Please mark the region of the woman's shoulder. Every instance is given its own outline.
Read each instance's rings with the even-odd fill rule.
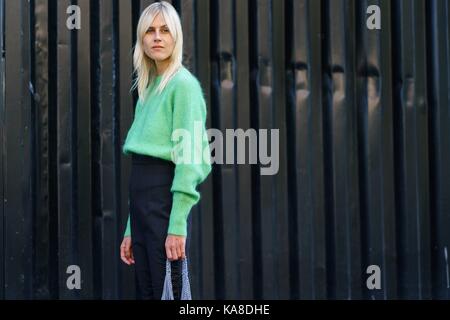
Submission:
[[[172,80],[173,80],[174,89],[177,90],[200,90],[201,92],[201,86],[199,81],[185,66],[181,66],[180,68],[174,76]]]

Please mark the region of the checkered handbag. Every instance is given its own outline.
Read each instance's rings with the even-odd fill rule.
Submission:
[[[182,285],[181,300],[192,300],[191,294],[190,285],[188,274],[188,270],[187,257],[182,260]],[[171,268],[171,264],[169,260],[166,260],[166,273],[161,300],[174,300],[173,290],[172,285]]]

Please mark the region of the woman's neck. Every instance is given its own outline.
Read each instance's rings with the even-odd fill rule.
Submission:
[[[162,61],[156,61],[156,67],[157,75],[159,76],[163,74],[166,70],[168,67],[170,63],[169,59]]]

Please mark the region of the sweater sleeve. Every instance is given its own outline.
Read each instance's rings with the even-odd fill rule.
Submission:
[[[129,214],[128,216],[126,228],[124,235],[124,237],[131,236],[130,218]]]
[[[201,87],[197,80],[195,79],[191,81],[185,80],[178,83],[174,92],[172,118],[173,123],[172,130],[172,159],[175,164],[175,172],[171,190],[173,197],[172,207],[169,222],[168,234],[187,236],[187,219],[191,209],[200,199],[200,195],[196,188],[201,182],[203,182],[211,171],[211,164],[209,144],[205,128],[206,116],[206,106]]]
[[[124,237],[131,236],[130,218],[130,214],[128,214],[127,225],[126,224],[126,229],[124,233]],[[128,209],[129,207],[129,198],[128,200]]]

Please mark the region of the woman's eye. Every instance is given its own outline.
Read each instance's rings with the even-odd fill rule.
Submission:
[[[163,33],[168,33],[169,31],[169,30],[165,28],[160,31]]]

